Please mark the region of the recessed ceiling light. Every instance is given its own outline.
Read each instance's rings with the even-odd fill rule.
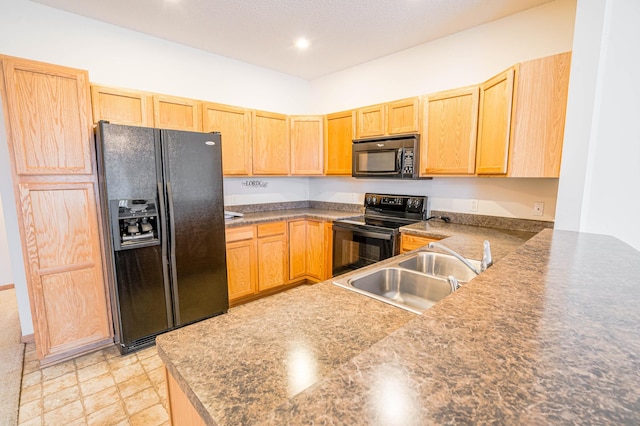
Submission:
[[[310,45],[310,44],[309,40],[303,37],[299,37],[295,42],[295,45],[298,49],[303,50],[307,49]]]

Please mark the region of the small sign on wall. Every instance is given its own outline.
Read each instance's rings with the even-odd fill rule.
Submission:
[[[246,180],[242,182],[242,186],[252,188],[264,188],[268,187],[268,182],[263,180],[257,180],[253,179],[255,180]]]

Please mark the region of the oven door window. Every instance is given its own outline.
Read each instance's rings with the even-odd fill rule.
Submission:
[[[367,151],[361,151],[356,153],[356,173],[397,173],[400,168],[399,161],[401,150],[397,149],[391,150]]]
[[[394,256],[394,236],[390,234],[371,233],[366,231],[346,229],[334,226],[333,255],[333,276],[358,269],[363,267]]]

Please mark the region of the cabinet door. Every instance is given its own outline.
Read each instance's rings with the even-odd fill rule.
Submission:
[[[358,139],[385,135],[386,131],[385,127],[386,123],[386,105],[380,104],[356,110],[356,136]]]
[[[571,52],[560,54],[521,63],[517,73],[511,141],[510,162],[508,175],[515,177],[559,177],[564,133],[571,57]]]
[[[480,95],[479,132],[478,138],[477,174],[507,174],[511,121],[515,68],[511,68],[485,82],[481,87]]]
[[[421,142],[421,174],[475,174],[477,128],[479,97],[479,87],[474,87],[444,92],[431,95],[425,98],[425,105],[423,133],[423,138]]]
[[[325,115],[325,122],[324,151],[325,158],[324,165],[324,173],[327,175],[352,175],[352,140],[354,139],[355,119],[355,115],[354,110]]]
[[[401,253],[405,253],[422,247],[427,245],[431,242],[440,241],[436,238],[425,237],[402,233],[401,238]]]
[[[304,220],[289,221],[289,280],[294,281],[305,277],[307,273],[307,221]]]
[[[229,301],[231,302],[239,298],[250,295],[255,294],[257,290],[257,248],[256,239],[251,239],[227,243],[226,250],[227,261],[228,283]]]
[[[397,101],[387,104],[387,127],[389,135],[409,133],[415,133],[419,132],[420,118],[420,98],[417,97]]]
[[[289,116],[290,124],[291,171],[291,175],[322,175],[323,171],[323,123],[322,117],[318,116]]]
[[[321,281],[325,279],[325,230],[323,222],[314,220],[307,220],[307,236],[306,240],[307,244],[306,257],[307,255],[306,268],[306,273],[309,278]]]
[[[92,151],[94,142],[91,127],[89,85],[87,72],[79,70],[10,57],[2,57],[6,100],[7,130],[10,134],[17,175],[60,174],[92,174]]]
[[[332,222],[324,222],[324,247],[325,270],[323,279],[330,279],[333,275],[332,266],[333,268],[333,235]]]
[[[154,126],[158,128],[180,130],[200,132],[202,127],[199,120],[198,107],[198,103],[196,100],[162,95],[153,95],[154,108]]]
[[[222,149],[223,175],[250,175],[252,166],[251,149],[251,137],[250,112],[245,109],[210,103],[205,103],[202,105],[203,111],[203,132],[210,132],[216,131],[221,133],[222,137]]]
[[[103,120],[118,124],[148,127],[153,127],[153,102],[147,102],[151,96],[139,91],[121,89],[92,85],[91,90],[93,118],[94,123]]]
[[[290,158],[287,119],[286,115],[257,111],[253,111],[252,116],[252,125],[253,173],[260,175],[289,175],[289,170]]]
[[[98,218],[95,203],[96,198],[93,183],[37,184],[19,184],[19,191],[25,236],[29,278],[29,291],[34,322],[36,346],[39,358],[58,359],[68,356],[69,352],[80,347],[88,348],[113,340],[104,285]]]
[[[286,258],[287,250],[287,244],[286,237],[283,233],[282,235],[275,235],[267,237],[258,238],[258,290],[261,291],[283,285],[287,282],[287,262]]]

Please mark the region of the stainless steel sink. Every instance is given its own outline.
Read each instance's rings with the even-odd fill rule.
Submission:
[[[445,278],[449,276],[454,276],[458,281],[463,283],[469,281],[477,275],[474,272],[453,256],[449,255],[432,252],[418,252],[417,254],[398,263],[398,266],[404,268],[423,273],[434,275]],[[480,262],[476,260],[466,259],[480,271]]]
[[[445,279],[395,267],[388,267],[364,274],[356,276],[346,280],[338,280],[334,284],[365,294],[369,296],[416,313],[421,313],[452,292],[450,283]]]

